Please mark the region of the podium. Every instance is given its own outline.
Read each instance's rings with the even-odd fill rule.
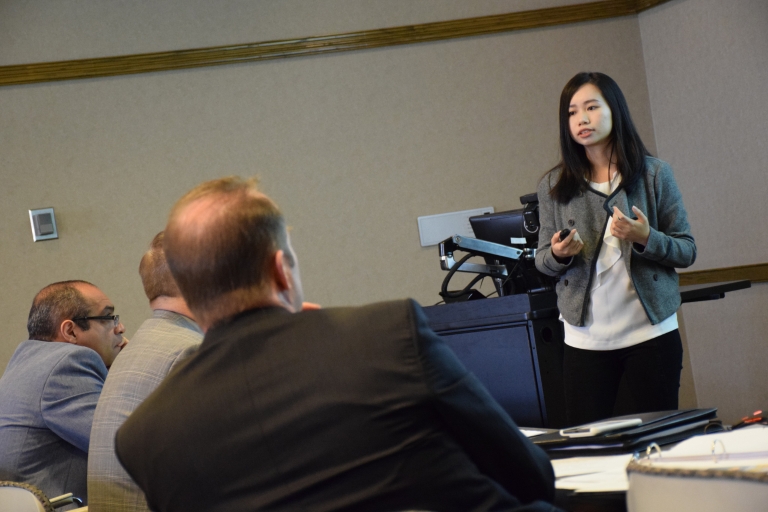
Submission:
[[[491,299],[460,302],[424,308],[432,329],[443,338],[466,367],[477,376],[493,396],[518,425],[530,427],[562,428],[567,426],[566,422],[562,374],[563,334],[554,291],[538,294],[519,294]]]
[[[532,427],[561,428],[567,427],[562,373],[563,349],[563,331],[554,291],[535,294],[521,294],[489,299],[454,303],[424,308],[433,330],[443,337],[466,367],[475,374],[518,425]],[[751,287],[750,280],[680,287],[681,301],[687,303],[724,298],[726,293]],[[622,382],[617,403],[616,415],[626,414],[625,408],[631,410],[633,406]]]

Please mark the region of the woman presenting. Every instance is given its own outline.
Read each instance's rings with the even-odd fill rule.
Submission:
[[[578,73],[563,88],[559,107],[561,162],[544,176],[537,187],[541,228],[535,266],[544,274],[559,277],[556,287],[559,308],[565,331],[564,374],[567,419],[570,426],[612,417],[621,378],[626,380],[637,413],[677,408],[682,352],[676,312],[681,304],[676,269],[692,265],[697,254],[681,195],[668,164],[651,156],[636,131],[625,98],[615,81],[603,73]]]

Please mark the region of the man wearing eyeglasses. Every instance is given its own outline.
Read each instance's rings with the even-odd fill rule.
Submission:
[[[128,340],[123,335],[125,330],[114,310],[114,304],[99,288],[85,281],[65,281],[52,284],[42,289],[34,298],[27,324],[29,338],[18,346],[0,381],[0,479],[28,483],[40,488],[47,496],[52,497],[71,492],[87,501],[86,468],[91,426],[95,409],[109,367]]]

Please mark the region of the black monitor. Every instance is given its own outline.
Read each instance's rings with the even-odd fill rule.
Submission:
[[[501,212],[470,217],[470,224],[477,239],[519,248],[536,248],[538,244],[539,221],[538,216],[538,200],[536,194],[528,194],[520,198],[524,208]]]
[[[526,250],[525,254],[516,261],[505,261],[509,273],[507,278],[496,284],[500,295],[509,295],[521,293],[535,293],[553,290],[553,280],[537,271],[532,257],[538,245],[539,220],[538,215],[538,199],[536,193],[523,196],[519,199],[524,207],[519,209],[470,217],[470,224],[477,239]],[[503,262],[492,257],[485,257],[486,264],[499,264]]]
[[[523,209],[520,209],[470,217],[470,223],[473,231],[477,239],[513,247],[521,248],[526,245],[527,240],[524,229]]]

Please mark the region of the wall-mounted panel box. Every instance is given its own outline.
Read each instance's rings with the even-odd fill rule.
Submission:
[[[31,223],[33,238],[35,242],[43,240],[54,239],[58,238],[58,234],[57,229],[54,212],[54,208],[44,208],[42,209],[29,210],[30,221]]]

